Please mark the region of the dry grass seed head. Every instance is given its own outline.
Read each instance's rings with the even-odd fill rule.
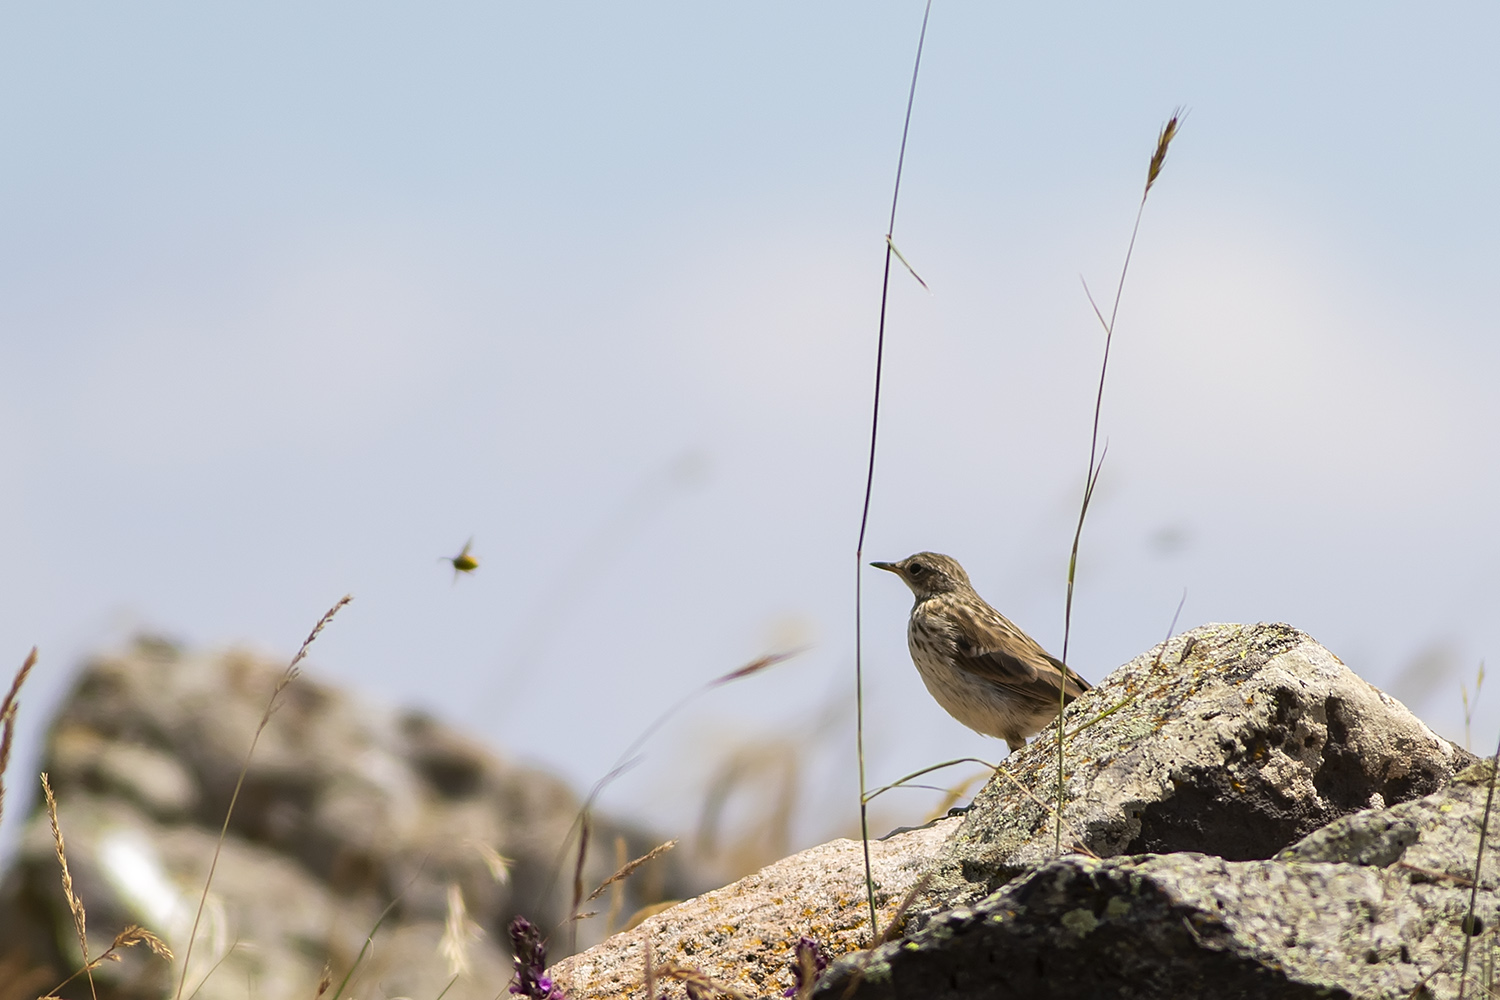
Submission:
[[[153,953],[170,962],[174,960],[175,956],[167,944],[150,931],[138,925],[130,925],[120,932],[111,944],[109,951],[110,952],[144,943]]]
[[[181,1000],[185,987],[191,956],[233,813],[244,784],[252,758],[259,740],[277,707],[281,694],[300,674],[299,664],[304,659],[311,644],[341,609],[353,599],[346,594],[323,614],[299,648],[274,688],[248,748],[228,804],[189,935],[174,997]]]
[[[732,987],[714,980],[700,969],[685,966],[674,963],[668,963],[654,967],[655,974],[682,982],[691,999],[716,993],[734,1000],[751,1000],[747,995]]]
[[[326,962],[324,968],[320,977],[314,997],[314,1000],[319,1000],[328,990],[331,986],[332,982],[332,974],[331,965]]]
[[[439,952],[447,960],[450,976],[458,977],[467,973],[470,967],[470,944],[482,936],[482,929],[469,917],[460,886],[456,883],[450,883],[447,889],[447,909],[444,932],[440,941]]]
[[[54,843],[55,853],[60,866],[63,889],[72,916],[82,955],[84,970],[88,977],[91,995],[97,996],[92,979],[86,932],[86,915],[83,905],[74,892],[72,880],[66,857],[64,839],[60,829],[55,798],[48,775],[45,771],[41,776]]]
[[[1178,133],[1181,121],[1186,113],[1184,109],[1178,107],[1160,131],[1156,148],[1149,165],[1148,176],[1143,197],[1148,193],[1160,174],[1171,143]]]
[[[503,886],[509,884],[510,878],[510,870],[513,860],[502,855],[488,844],[475,840],[466,842],[478,853],[495,884]]]
[[[611,885],[626,879],[643,865],[653,860],[675,847],[678,842],[676,838],[657,846],[645,854],[623,865],[613,874],[606,879],[587,897],[582,901],[587,902],[596,899]]]

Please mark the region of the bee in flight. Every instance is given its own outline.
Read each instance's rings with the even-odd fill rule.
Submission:
[[[455,583],[460,574],[472,574],[479,566],[478,558],[471,551],[473,540],[472,536],[455,557],[440,557],[440,561],[449,563],[453,567]]]

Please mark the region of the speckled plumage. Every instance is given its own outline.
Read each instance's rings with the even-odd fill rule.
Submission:
[[[974,590],[965,571],[955,559],[938,553],[922,552],[896,563],[875,562],[870,565],[898,574],[916,596],[908,624],[909,651],[928,691],[951,716],[975,731],[1005,740],[1014,752],[1058,715],[1060,685],[1065,687],[1068,702],[1089,689],[1090,685],[983,600]]]

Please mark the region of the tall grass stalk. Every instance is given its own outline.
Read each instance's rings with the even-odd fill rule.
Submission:
[[[1464,934],[1461,975],[1458,998],[1463,1000],[1466,991],[1467,977],[1471,955],[1471,944],[1478,930],[1474,923],[1477,898],[1481,876],[1481,867],[1489,820],[1491,815],[1496,784],[1496,773],[1500,768],[1500,743],[1497,743],[1495,755],[1491,760],[1491,771],[1485,805],[1481,820],[1469,902],[1466,916],[1461,926]]]
[[[894,256],[911,269],[895,248],[893,236],[909,129],[932,0],[926,2],[909,91],[896,172],[889,221],[885,238],[886,246],[878,326],[870,437],[866,481],[856,551],[855,625],[856,737],[860,793],[860,822],[872,946],[879,938],[878,915],[875,901],[869,839],[866,763],[864,749],[864,725],[862,647],[862,600],[863,556],[873,484],[878,436],[883,357],[891,265]]]
[[[1148,175],[1135,219],[1110,314],[1107,321],[1084,283],[1084,289],[1095,314],[1105,331],[1105,343],[1092,426],[1090,454],[1079,518],[1072,543],[1068,566],[1065,611],[1065,629],[1061,659],[1067,663],[1071,631],[1071,614],[1081,533],[1107,450],[1099,448],[1099,431],[1104,390],[1112,339],[1125,282],[1148,196],[1162,169],[1170,145],[1177,134],[1183,111],[1178,108],[1160,131],[1157,144],[1148,168]],[[1066,684],[1059,687],[1059,710],[1057,718],[1057,823],[1055,827],[1055,850],[1060,851],[1062,831],[1061,813],[1064,805],[1065,781],[1064,761],[1065,739],[1063,714],[1066,704]]]
[[[280,697],[287,687],[300,676],[300,664],[305,657],[310,646],[340,610],[352,600],[351,595],[345,595],[322,616],[306,638],[274,687],[247,751],[226,811],[221,830],[204,884],[183,958],[175,998],[181,1000],[189,969],[194,943],[231,819],[245,780],[251,760],[259,740],[279,704]]]

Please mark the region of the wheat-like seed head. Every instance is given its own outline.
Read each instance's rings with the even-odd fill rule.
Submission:
[[[1157,146],[1148,168],[1148,177],[1143,194],[1143,199],[1160,175],[1170,145],[1179,130],[1181,121],[1185,116],[1184,109],[1178,108],[1162,128],[1159,134]]]

